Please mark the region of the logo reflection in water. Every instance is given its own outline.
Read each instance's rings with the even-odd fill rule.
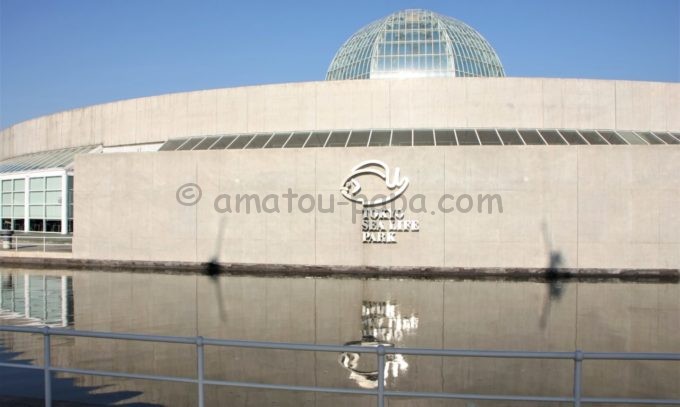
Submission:
[[[402,341],[405,335],[414,333],[418,326],[418,318],[413,314],[405,316],[400,313],[399,306],[388,301],[383,302],[363,301],[361,312],[362,321],[361,340],[346,342],[346,346],[357,346],[376,347],[380,345],[387,347],[395,347],[397,343]],[[373,353],[369,354],[365,359],[363,364],[368,366],[361,367],[361,354],[354,352],[345,352],[339,355],[338,363],[350,372],[349,378],[354,381],[362,388],[372,389],[378,387],[378,380],[377,359]],[[386,385],[389,378],[395,379],[407,371],[408,364],[402,354],[386,354],[384,376]]]

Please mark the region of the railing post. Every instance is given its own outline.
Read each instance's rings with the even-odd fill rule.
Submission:
[[[51,373],[50,369],[51,363],[51,344],[49,328],[48,326],[45,326],[43,335],[44,341],[44,398],[46,407],[52,407],[51,381]]]
[[[581,407],[581,392],[582,374],[582,370],[583,352],[580,350],[576,350],[574,356],[575,365],[574,363],[573,389],[574,407]]]
[[[383,345],[379,345],[377,348],[378,362],[378,386],[377,403],[378,407],[384,407],[384,397],[385,375],[385,349]]]
[[[204,345],[202,336],[196,337],[197,361],[198,387],[198,407],[204,407]]]

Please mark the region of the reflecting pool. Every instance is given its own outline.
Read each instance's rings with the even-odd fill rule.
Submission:
[[[216,279],[195,275],[89,271],[57,271],[1,269],[0,324],[67,327],[72,329],[321,344],[363,344],[369,346],[550,351],[680,352],[680,285],[672,283],[565,282],[558,286],[538,282],[488,281],[245,277],[225,276]],[[423,357],[396,354],[387,359],[387,387],[399,390],[557,396],[570,396],[573,370],[572,361]],[[206,352],[206,377],[212,379],[331,387],[376,388],[377,370],[374,355],[207,347]],[[194,346],[82,338],[54,337],[52,362],[58,366],[192,377],[196,376]],[[97,404],[193,406],[198,395],[194,385],[59,374],[54,386],[55,399]],[[620,362],[594,361],[584,364],[584,394],[588,396],[680,398],[680,363],[667,362]],[[207,386],[207,405],[252,406],[374,406],[375,398],[367,396],[345,396]],[[35,374],[0,368],[0,402],[41,396],[42,373]],[[42,337],[35,335],[0,333],[0,360],[42,363]],[[392,399],[388,406],[518,406],[526,403]]]

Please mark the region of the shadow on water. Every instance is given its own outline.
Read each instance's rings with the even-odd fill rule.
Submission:
[[[547,288],[543,307],[539,321],[539,325],[543,330],[546,326],[550,315],[552,303],[559,301],[564,293],[564,280],[571,278],[571,273],[560,271],[564,263],[563,257],[560,251],[554,249],[548,228],[547,223],[543,221],[543,238],[547,253],[548,263],[544,276]]]
[[[59,377],[52,374],[52,391],[55,406],[113,405],[111,404],[133,407],[139,407],[160,406],[155,404],[135,402],[120,404],[121,402],[143,394],[138,391],[122,391],[100,392],[101,390],[111,386],[80,386],[76,384],[76,379],[69,377]],[[38,370],[19,368],[0,367],[0,406],[44,406],[44,374],[42,370]],[[11,352],[0,343],[0,363],[8,363],[24,365],[36,364],[31,359],[21,359],[21,352]]]

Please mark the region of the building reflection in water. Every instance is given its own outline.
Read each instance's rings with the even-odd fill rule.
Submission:
[[[361,332],[362,340],[346,342],[347,346],[359,346],[376,347],[380,345],[387,347],[394,347],[403,340],[405,335],[414,333],[418,326],[418,319],[413,313],[406,316],[401,313],[398,305],[387,301],[379,302],[363,301],[361,311],[362,328]],[[378,387],[377,357],[372,353],[367,355],[362,364],[361,362],[362,354],[354,352],[345,352],[339,355],[338,363],[350,372],[349,378],[357,383],[360,387],[371,389]],[[386,354],[385,359],[385,367],[384,376],[386,385],[389,378],[396,380],[400,374],[405,374],[409,366],[402,354]]]
[[[23,275],[4,273],[0,273],[0,319],[13,320],[13,324],[24,325],[46,325],[54,327],[66,327],[73,326],[73,289],[72,276],[57,276]]]

